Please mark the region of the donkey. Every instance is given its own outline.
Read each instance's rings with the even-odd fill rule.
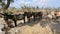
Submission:
[[[43,18],[42,17],[42,12],[33,12],[34,22],[39,15],[39,19]]]
[[[33,15],[33,13],[31,12],[24,12],[24,16],[27,16],[28,22],[29,24],[30,20],[30,17],[34,16]]]
[[[9,22],[8,24],[8,19],[12,19],[14,22],[16,28],[17,25],[17,20],[22,20],[23,18],[25,24],[25,19],[24,14],[12,15],[10,15],[6,13],[2,14],[1,12],[0,14],[4,16],[5,17],[3,17],[9,28],[10,27],[11,27]],[[22,17],[22,18],[19,17],[23,16]]]

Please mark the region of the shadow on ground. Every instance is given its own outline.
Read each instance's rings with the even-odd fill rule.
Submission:
[[[45,27],[48,25],[49,25],[50,21],[51,20],[41,19],[37,18],[39,19],[36,19],[35,22],[32,18],[28,24],[28,22],[24,23],[19,23],[17,27],[19,27],[27,25],[32,27],[33,26],[36,24],[40,23],[40,26]]]
[[[19,23],[17,27],[19,27],[27,25],[32,27],[33,26],[36,24],[40,23],[41,20],[40,19],[36,19],[35,21],[32,19],[31,18],[29,24],[28,22],[24,23]]]

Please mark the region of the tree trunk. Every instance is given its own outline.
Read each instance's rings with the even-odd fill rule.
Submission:
[[[7,10],[10,4],[10,1],[12,0],[7,0],[7,4],[5,5],[3,9],[4,11]]]

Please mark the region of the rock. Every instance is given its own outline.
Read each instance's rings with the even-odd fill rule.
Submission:
[[[2,24],[0,24],[0,34],[5,34],[4,30],[3,32],[2,29],[3,27],[4,29],[4,25]]]

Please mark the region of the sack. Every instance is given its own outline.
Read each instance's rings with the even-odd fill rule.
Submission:
[[[16,16],[18,20],[19,19],[23,19],[25,17],[21,14]]]

